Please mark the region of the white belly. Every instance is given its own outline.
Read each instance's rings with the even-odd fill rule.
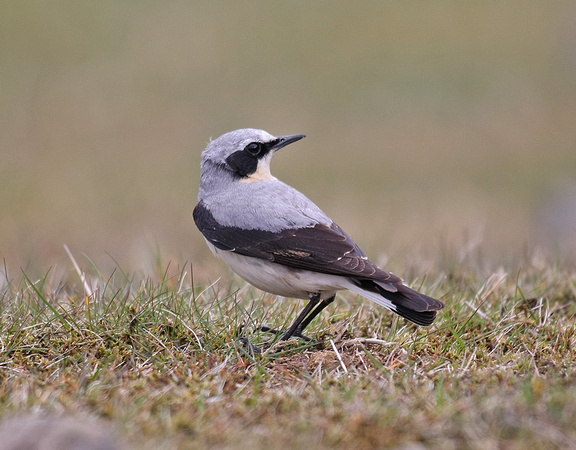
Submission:
[[[229,265],[234,272],[251,284],[264,291],[277,295],[294,298],[308,299],[310,293],[321,293],[321,299],[332,297],[339,290],[348,289],[350,283],[346,278],[303,270],[289,268],[285,266],[254,258],[241,255],[228,251],[220,250],[207,242],[213,253]]]

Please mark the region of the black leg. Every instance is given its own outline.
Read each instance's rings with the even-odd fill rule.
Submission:
[[[308,303],[290,327],[283,336],[281,340],[287,340],[291,338],[294,334],[298,335],[302,330],[299,328],[304,320],[305,320],[307,315],[317,306],[320,301],[320,293],[315,293],[310,295],[310,299]],[[309,337],[305,340],[310,340]]]
[[[334,301],[335,295],[327,299],[320,301],[320,293],[315,293],[310,295],[310,301],[291,326],[283,336],[281,340],[288,340],[293,336],[302,338],[302,339],[310,341],[310,338],[302,334],[304,330],[315,317],[327,306]]]
[[[335,300],[335,295],[327,299],[321,301],[315,309],[311,311],[308,315],[302,322],[294,335],[298,336],[303,336],[301,334],[304,330],[315,317],[324,309]]]

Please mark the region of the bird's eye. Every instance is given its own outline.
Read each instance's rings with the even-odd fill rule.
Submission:
[[[262,149],[262,144],[258,142],[252,142],[245,147],[246,152],[247,151],[252,155],[256,156],[260,154]]]

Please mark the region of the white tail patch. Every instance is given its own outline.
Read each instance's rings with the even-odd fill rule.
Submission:
[[[389,300],[384,297],[378,293],[372,292],[362,288],[358,286],[351,282],[346,288],[350,290],[390,310],[395,312],[397,310],[396,306]]]

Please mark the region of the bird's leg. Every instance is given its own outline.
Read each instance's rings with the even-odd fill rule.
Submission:
[[[291,326],[284,334],[281,340],[287,340],[296,333],[298,328],[304,320],[309,313],[317,306],[320,300],[320,293],[315,293],[310,295],[310,300]],[[283,332],[280,330],[272,329],[266,326],[259,328],[265,332],[270,332],[276,334],[280,334]],[[312,340],[307,337],[299,336],[304,338],[306,340]]]
[[[302,336],[300,327],[302,323],[306,318],[307,315],[317,306],[320,301],[320,293],[314,293],[310,295],[310,299],[308,303],[305,307],[301,312],[293,323],[283,336],[281,340],[288,340],[294,335],[301,337],[306,340],[311,340],[310,338]]]
[[[310,301],[295,321],[283,336],[281,340],[288,340],[293,336],[301,338],[308,341],[312,340],[312,339],[302,334],[303,331],[314,318],[327,306],[334,301],[335,296],[320,301],[320,293],[315,293],[310,295]]]
[[[320,293],[314,293],[310,295],[310,300],[291,326],[284,334],[281,339],[282,342],[289,339],[292,337],[298,337],[307,341],[311,341],[312,339],[302,334],[302,332],[317,315],[327,306],[335,300],[335,295],[325,300],[320,300]],[[263,325],[260,330],[265,332],[269,332],[275,334],[281,334],[282,330],[277,330]]]
[[[306,336],[302,335],[302,333],[312,320],[324,309],[335,300],[335,295],[331,297],[323,300],[322,300],[315,309],[313,309],[301,323],[293,335],[300,337],[306,340],[310,340]],[[286,334],[282,339],[282,340],[286,340]]]
[[[302,332],[315,317],[327,306],[335,300],[335,295],[325,300],[320,300],[320,293],[310,294],[310,299],[308,303],[290,327],[284,334],[281,339],[282,342],[288,340],[292,337],[298,337],[306,341],[313,341],[310,337],[303,335]],[[246,338],[242,338],[239,340],[254,353],[261,353],[261,349],[253,344]],[[283,332],[266,326],[262,326],[259,330],[266,332],[270,332],[274,334],[279,334]]]

